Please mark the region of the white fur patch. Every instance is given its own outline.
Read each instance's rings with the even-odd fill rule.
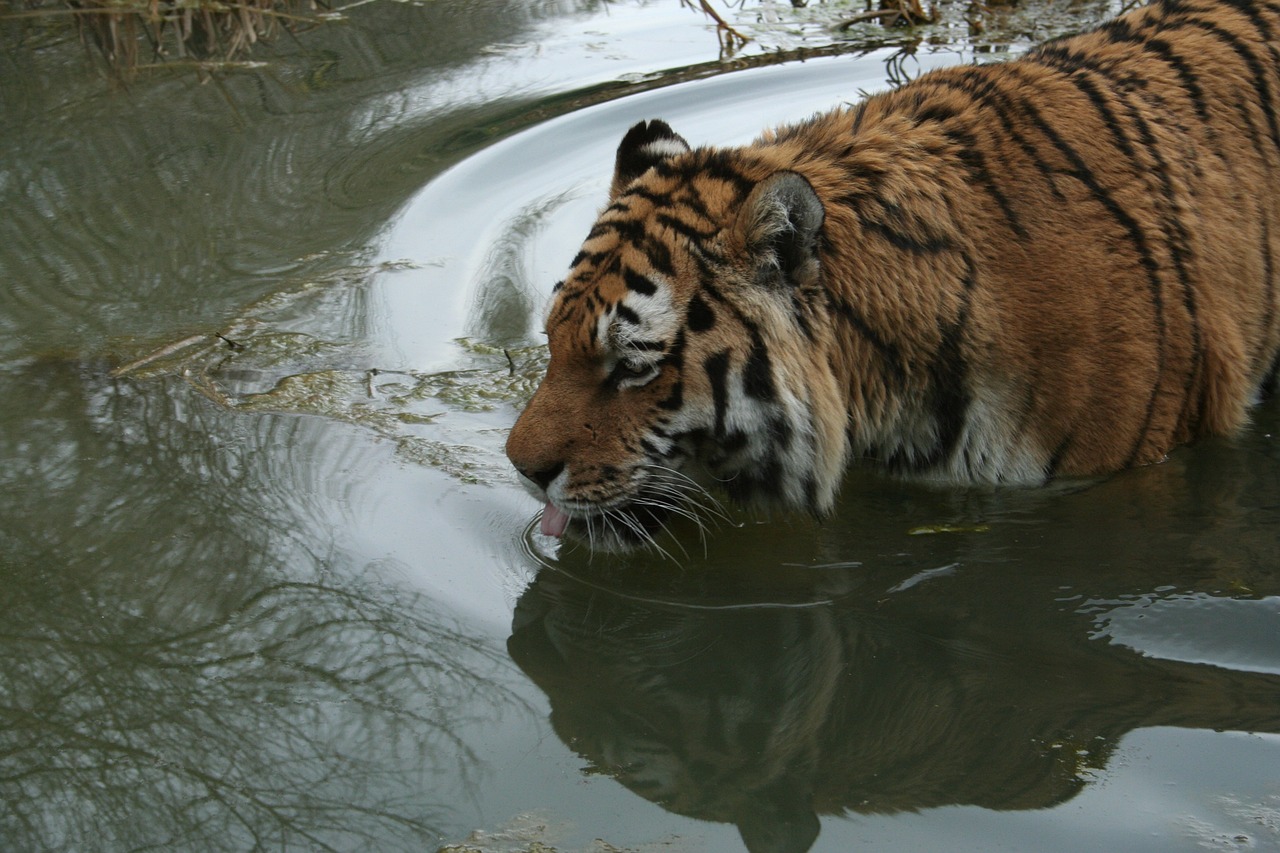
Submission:
[[[651,274],[648,278],[657,289],[651,297],[630,290],[620,304],[633,313],[641,321],[637,324],[619,319],[617,308],[602,314],[597,322],[596,334],[601,347],[606,351],[631,355],[629,348],[633,342],[670,342],[677,335],[680,319],[673,307],[669,282],[663,277]],[[656,360],[662,356],[663,352],[638,349],[633,354],[641,360]]]
[[[686,153],[691,149],[680,139],[666,137],[657,139],[644,145],[641,150],[646,155],[656,160],[677,156]]]
[[[1046,478],[1042,448],[1029,446],[1029,439],[1017,433],[1017,424],[1010,421],[1013,408],[1001,392],[988,388],[975,392],[967,411],[964,425],[955,450],[945,470],[949,477],[960,482],[968,480],[987,483],[1040,484]]]

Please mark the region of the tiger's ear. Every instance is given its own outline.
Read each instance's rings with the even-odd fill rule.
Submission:
[[[749,256],[754,259],[757,269],[757,280],[766,285],[796,284],[818,274],[818,241],[825,217],[825,211],[821,201],[808,180],[797,172],[781,171],[760,182],[751,192],[738,214],[737,227]]]
[[[620,144],[617,152],[614,175],[610,190],[610,199],[614,199],[633,181],[654,165],[691,150],[687,142],[662,120],[641,121],[631,127]]]

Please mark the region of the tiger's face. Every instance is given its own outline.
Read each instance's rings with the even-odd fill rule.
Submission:
[[[634,126],[620,145],[610,199],[554,296],[546,322],[550,360],[545,378],[511,432],[505,449],[527,488],[545,503],[540,527],[545,535],[578,534],[600,549],[618,549],[649,541],[673,514],[697,519],[715,507],[707,486],[717,483],[741,503],[802,507],[818,513],[830,507],[845,454],[845,416],[827,353],[830,339],[818,251],[824,209],[808,182],[796,173],[729,158],[713,150],[694,151],[664,123],[653,121]]]

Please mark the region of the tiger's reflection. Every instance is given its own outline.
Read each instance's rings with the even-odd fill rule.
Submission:
[[[705,595],[646,597],[547,570],[526,590],[517,607],[508,651],[549,697],[554,731],[597,772],[608,774],[637,794],[683,816],[736,824],[749,851],[807,851],[819,834],[818,814],[883,813],[965,804],[994,809],[1037,809],[1070,799],[1103,767],[1121,737],[1135,728],[1159,725],[1280,732],[1280,677],[1149,658],[1089,637],[1073,609],[1045,608],[1041,616],[955,618],[956,586],[968,601],[983,598],[982,576],[947,584],[922,583],[902,595],[837,597],[806,604],[707,607]]]

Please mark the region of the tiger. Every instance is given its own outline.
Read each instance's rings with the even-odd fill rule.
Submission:
[[[1088,478],[1160,462],[1179,444],[1241,430],[1252,407],[1275,389],[1280,345],[1276,286],[1280,224],[1280,4],[1251,0],[1155,0],[1081,35],[1051,41],[1011,61],[939,68],[900,87],[764,133],[745,147],[693,147],[661,119],[642,120],[626,132],[617,150],[607,201],[562,281],[553,287],[545,322],[550,357],[543,378],[507,436],[506,452],[522,483],[543,503],[540,533],[586,539],[592,548],[623,550],[651,542],[674,518],[716,509],[715,487],[745,508],[829,514],[851,463],[933,483],[1037,487],[1061,478]]]

